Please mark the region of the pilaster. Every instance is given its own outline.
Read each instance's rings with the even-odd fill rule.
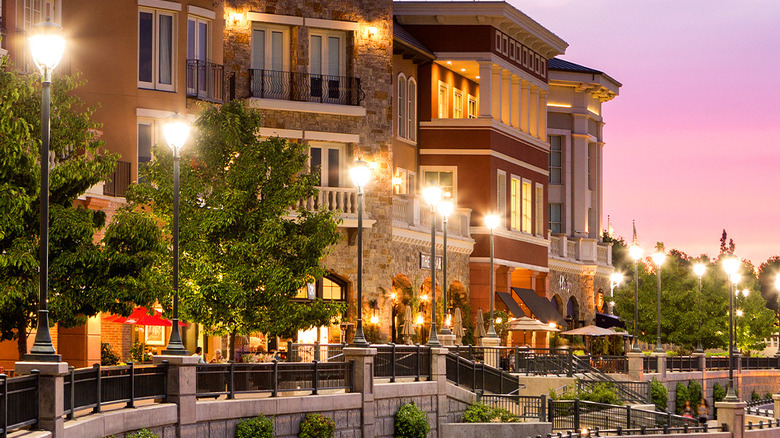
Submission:
[[[547,109],[546,111],[548,92],[545,90],[540,89],[539,93],[538,104],[538,136],[541,140],[546,141],[547,139],[546,129],[547,125]]]
[[[631,380],[636,381],[642,380],[641,379],[643,371],[643,360],[644,354],[640,353],[628,352],[626,355],[628,359],[628,375]]]
[[[501,67],[497,65],[492,65],[491,76],[491,86],[492,114],[494,119],[499,120],[502,118],[502,112],[501,71]],[[483,95],[482,91],[479,95]]]
[[[492,80],[492,62],[486,61],[479,61],[480,88],[479,109],[479,117],[493,118],[492,88],[494,84]]]
[[[520,130],[526,133],[529,133],[530,115],[530,109],[529,105],[530,101],[530,82],[526,80],[520,80]]]
[[[511,76],[510,113],[511,125],[515,128],[520,129],[520,111],[522,104],[520,98],[520,80],[519,76],[513,75]]]
[[[510,83],[511,73],[507,70],[501,70],[501,120],[504,124],[509,125],[511,124],[511,107],[512,103],[511,98],[511,81]]]
[[[539,88],[531,85],[530,90],[530,95],[529,108],[530,112],[529,123],[529,132],[531,136],[538,137],[539,103]]]

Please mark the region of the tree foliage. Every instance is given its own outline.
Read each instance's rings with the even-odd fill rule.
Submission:
[[[150,217],[130,211],[119,215],[121,220],[108,227],[103,245],[94,242],[94,233],[105,225],[106,213],[73,205],[76,199],[112,172],[117,158],[102,151],[103,143],[97,134],[100,126],[91,121],[92,109],[83,107],[82,102],[71,92],[81,83],[74,77],[57,76],[52,85],[50,160],[54,164],[50,167],[49,307],[51,320],[69,327],[80,324],[103,310],[127,315],[135,304],[147,305],[155,301],[164,290],[156,287],[149,270],[161,250],[159,234]],[[2,57],[0,64],[0,144],[2,151],[0,161],[0,258],[0,339],[18,341],[20,356],[26,352],[26,337],[36,325],[39,291],[39,245],[41,90],[39,76],[17,74]]]
[[[231,334],[231,347],[236,335],[261,332],[290,338],[299,330],[327,324],[342,311],[342,306],[319,300],[302,305],[292,300],[300,288],[326,274],[320,262],[328,247],[337,241],[336,222],[333,212],[308,210],[296,207],[300,201],[315,195],[319,174],[307,168],[307,144],[289,142],[280,138],[259,139],[258,133],[263,121],[258,113],[238,101],[218,107],[206,108],[194,127],[194,140],[182,151],[180,200],[181,308],[184,318],[208,327],[211,334]],[[169,235],[172,218],[173,155],[167,147],[154,147],[154,159],[141,172],[144,183],[132,186],[127,196],[133,205],[148,207],[166,227]]]

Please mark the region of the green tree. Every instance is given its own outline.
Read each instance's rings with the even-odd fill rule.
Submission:
[[[778,311],[778,291],[775,285],[775,281],[778,275],[780,275],[780,257],[774,255],[759,266],[758,278],[760,286],[760,290],[761,294],[767,302],[767,307],[776,312]]]
[[[161,250],[159,233],[150,217],[129,210],[117,216],[121,219],[109,227],[102,245],[94,242],[94,233],[105,225],[106,213],[76,206],[73,201],[112,172],[117,158],[103,152],[103,144],[95,133],[101,127],[90,120],[94,109],[84,108],[81,101],[70,92],[79,85],[79,80],[65,76],[57,76],[52,87],[50,159],[53,163],[50,170],[49,307],[51,320],[67,327],[85,323],[87,318],[103,311],[128,314],[135,303],[142,305],[153,303],[166,290],[158,288],[152,268]],[[7,58],[1,58],[0,63],[0,144],[3,152],[0,164],[0,261],[0,339],[17,341],[19,355],[25,355],[28,333],[36,327],[39,291],[40,121],[41,100],[40,83],[38,76],[17,74],[7,63]]]
[[[307,145],[278,138],[260,139],[258,133],[262,120],[260,113],[235,100],[218,108],[206,108],[194,126],[194,140],[182,151],[181,168],[180,252],[181,256],[181,311],[186,319],[206,326],[211,334],[230,335],[230,357],[233,357],[235,337],[255,332],[291,337],[299,330],[327,324],[343,310],[343,306],[319,300],[305,304],[292,301],[296,294],[307,283],[326,274],[320,262],[326,251],[338,238],[335,213],[296,208],[299,202],[315,195],[319,174],[307,168]],[[140,171],[145,183],[132,186],[126,196],[132,205],[147,206],[170,231],[172,212],[172,154],[166,146],[153,149],[155,159]]]

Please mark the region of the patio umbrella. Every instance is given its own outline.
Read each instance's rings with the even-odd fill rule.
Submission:
[[[402,334],[405,344],[411,345],[411,337],[415,334],[414,325],[412,319],[412,310],[410,306],[407,306],[405,310],[403,327],[402,328]]]
[[[453,326],[453,334],[455,335],[456,341],[455,340],[456,345],[460,345],[462,340],[463,336],[465,336],[465,330],[463,326],[462,317],[460,308],[456,308],[455,310]]]
[[[614,335],[618,335],[618,333],[612,330],[599,327],[592,325],[582,327],[560,333],[563,335],[570,335],[589,336],[596,337]]]
[[[484,319],[483,312],[480,307],[477,314],[477,318],[475,330],[475,338],[484,338],[487,334],[484,327]]]
[[[172,324],[170,320],[164,318],[160,312],[156,310],[153,310],[154,313],[150,315],[145,307],[136,307],[129,317],[125,317],[114,315],[102,319],[108,322],[152,326],[159,326],[170,327]],[[179,325],[186,327],[188,325],[180,320]]]
[[[552,327],[537,320],[525,316],[511,321],[508,326],[508,331],[538,331],[555,332],[560,331],[556,328]]]

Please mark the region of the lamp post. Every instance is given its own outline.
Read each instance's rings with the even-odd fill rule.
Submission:
[[[443,303],[445,322],[448,315],[448,308],[447,279],[447,256],[448,248],[447,237],[448,229],[447,231],[448,219],[454,209],[454,202],[450,199],[444,199],[438,203],[438,211],[442,218],[443,234],[443,278],[442,282],[443,294]],[[452,333],[449,326],[446,322],[442,325],[441,334],[446,335],[451,335]]]
[[[704,353],[701,341],[701,326],[702,322],[701,313],[702,282],[702,277],[706,270],[706,266],[702,263],[696,263],[693,268],[695,273],[698,278],[698,283],[697,308],[699,309],[698,316],[698,338],[697,347],[694,353]]]
[[[635,353],[641,353],[641,350],[638,345],[638,334],[637,330],[638,326],[638,260],[642,257],[643,251],[641,247],[636,243],[629,248],[630,255],[634,261],[634,282],[635,286],[634,307],[634,327],[633,342],[631,351]]]
[[[169,117],[163,129],[165,138],[173,153],[174,170],[173,225],[173,287],[174,293],[172,327],[167,347],[163,351],[163,355],[189,355],[182,342],[179,329],[178,308],[179,298],[178,294],[179,272],[179,230],[180,166],[180,153],[183,146],[189,136],[190,126],[184,117],[178,114]]]
[[[749,289],[745,288],[740,292],[738,288],[735,291],[735,313],[738,318],[740,318],[743,316],[743,312],[741,309],[737,309],[738,304],[738,298],[741,293],[744,298],[747,298],[750,292]],[[735,354],[741,353],[738,345],[738,319],[735,319],[734,330],[734,348]],[[741,276],[739,274],[735,274],[737,281],[734,286],[741,280]]]
[[[654,350],[655,353],[663,353],[664,351],[661,342],[660,333],[661,305],[661,267],[666,257],[666,256],[661,250],[653,254],[652,258],[656,266],[657,282],[657,339],[656,346]]]
[[[352,346],[362,348],[366,348],[370,345],[365,338],[363,330],[362,313],[362,266],[363,262],[362,247],[363,221],[363,206],[364,188],[370,177],[370,168],[366,162],[361,159],[357,159],[350,170],[350,175],[353,182],[357,189],[358,219],[357,246],[357,315],[357,323],[355,335],[353,339]]]
[[[41,181],[40,194],[39,239],[39,253],[40,273],[38,323],[34,343],[29,353],[24,356],[24,361],[39,362],[61,362],[61,355],[57,354],[51,338],[48,317],[48,270],[49,218],[49,158],[50,136],[51,76],[53,70],[59,63],[64,51],[65,41],[62,35],[62,28],[47,19],[47,21],[36,25],[34,34],[30,39],[31,53],[35,64],[41,72],[42,90],[40,167],[40,177]]]
[[[608,306],[608,312],[610,315],[613,314],[614,298],[614,290],[623,280],[625,276],[621,273],[615,272],[610,275],[610,302]]]
[[[436,282],[435,267],[435,233],[436,213],[437,207],[441,200],[442,196],[441,188],[435,186],[431,186],[423,190],[423,197],[426,203],[430,206],[431,218],[431,254],[430,258],[431,276],[431,325],[429,338],[427,344],[428,346],[437,347],[441,346],[438,337],[436,327],[436,317],[437,313],[435,289]]]
[[[775,281],[775,287],[778,291],[778,327],[780,331],[780,274],[778,274]],[[778,335],[778,349],[775,355],[775,357],[780,357],[780,332]]]
[[[493,214],[485,216],[485,225],[490,229],[490,289],[489,293],[490,299],[490,325],[486,337],[493,338],[498,338],[494,325],[494,297],[495,293],[494,286],[494,236],[495,228],[500,224],[500,216]]]
[[[729,379],[728,383],[727,394],[723,401],[728,402],[739,402],[734,389],[733,372],[733,334],[734,296],[734,285],[739,281],[737,272],[739,268],[740,262],[736,257],[731,256],[723,259],[723,268],[729,278],[729,344],[728,348],[729,352]]]

